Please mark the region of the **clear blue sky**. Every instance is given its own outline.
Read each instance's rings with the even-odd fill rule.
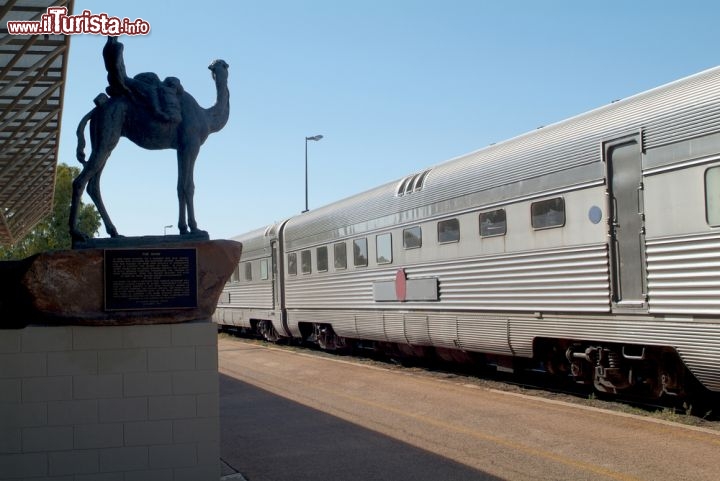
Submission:
[[[311,209],[368,189],[466,153],[720,64],[718,1],[580,1],[382,0],[232,1],[179,2],[75,0],[75,14],[83,10],[150,22],[150,35],[122,38],[128,75],[154,70],[161,78],[176,76],[203,107],[211,106],[216,94],[207,65],[217,57],[230,63],[231,114],[225,129],[211,136],[200,151],[195,172],[197,221],[214,238],[228,238],[296,214],[304,208],[304,137],[321,134],[326,138],[309,144],[309,204]],[[177,226],[176,169],[175,151],[144,151],[124,138],[111,156],[103,175],[102,191],[111,216],[120,233],[127,235],[162,235],[165,225]],[[71,41],[59,161],[77,166],[75,128],[107,83],[101,53],[105,37],[76,34]]]

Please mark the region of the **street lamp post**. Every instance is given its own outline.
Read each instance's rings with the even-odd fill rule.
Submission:
[[[167,230],[168,228],[172,228],[174,226],[172,225],[167,225],[165,226],[164,227],[164,235],[167,235]]]
[[[308,140],[313,141],[318,141],[322,139],[324,135],[317,135],[309,137],[305,137],[305,210],[301,211],[304,213],[309,210],[308,205],[308,163],[307,146]]]

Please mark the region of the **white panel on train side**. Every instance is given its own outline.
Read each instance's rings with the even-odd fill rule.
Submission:
[[[648,240],[671,236],[707,233],[718,231],[709,226],[706,219],[705,204],[705,171],[710,167],[720,165],[720,161],[709,164],[698,165],[662,172],[644,177],[645,191],[646,236]]]

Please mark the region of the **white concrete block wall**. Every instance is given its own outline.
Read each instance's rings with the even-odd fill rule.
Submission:
[[[220,476],[219,449],[219,404],[216,325],[209,321],[168,325],[102,327],[66,326],[30,326],[21,330],[0,330],[0,480],[35,479],[66,481],[218,480]]]

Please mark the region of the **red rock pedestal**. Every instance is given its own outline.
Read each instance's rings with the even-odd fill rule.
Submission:
[[[177,242],[169,244],[155,243],[151,245],[132,247],[195,249],[197,261],[197,307],[116,310],[110,311],[105,308],[105,282],[104,249],[92,249],[60,251],[40,254],[22,261],[7,263],[0,267],[0,327],[22,327],[31,323],[87,325],[122,325],[175,323],[210,318],[215,310],[220,293],[239,261],[242,248],[241,243],[226,240]]]

